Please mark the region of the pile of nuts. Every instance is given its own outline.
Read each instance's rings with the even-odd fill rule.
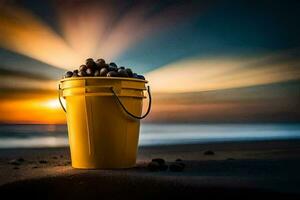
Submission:
[[[77,69],[72,72],[73,71],[67,71],[64,76],[64,78],[77,77],[99,77],[97,76],[106,77],[118,77],[131,78],[135,78],[145,80],[145,78],[143,75],[139,75],[135,73],[133,73],[131,69],[123,67],[123,66],[119,67],[113,62],[107,64],[104,59],[97,59],[95,62],[92,58],[88,58],[85,65],[81,65],[77,71]]]

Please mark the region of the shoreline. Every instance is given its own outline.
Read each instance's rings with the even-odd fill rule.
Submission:
[[[136,167],[128,169],[108,170],[82,170],[74,169],[70,166],[71,162],[68,148],[10,149],[0,149],[0,191],[10,191],[17,188],[22,189],[38,184],[41,190],[46,190],[46,188],[53,190],[53,194],[57,194],[61,191],[71,192],[71,188],[77,188],[77,183],[82,182],[82,186],[85,187],[92,185],[88,190],[97,191],[101,185],[106,183],[109,185],[120,184],[120,188],[127,185],[133,185],[143,191],[143,187],[150,186],[152,184],[163,187],[168,191],[176,189],[179,185],[190,192],[203,191],[203,187],[208,191],[214,188],[218,188],[225,193],[227,190],[262,190],[268,192],[273,192],[300,196],[300,140],[276,140],[278,141],[233,142],[198,144],[163,146],[149,146],[139,147],[137,163]],[[151,172],[147,170],[147,165],[150,160],[157,157],[164,158],[168,163],[172,163],[175,159],[180,158],[184,160],[186,167],[183,172]],[[18,159],[20,158],[25,160],[19,165],[8,164],[13,159]],[[210,150],[214,152],[214,155],[204,155],[205,150]],[[101,192],[109,191],[114,191],[116,190],[108,187]],[[70,184],[70,189],[66,186],[60,186],[64,184]],[[61,188],[54,186],[58,184]],[[119,194],[126,192],[122,190]]]

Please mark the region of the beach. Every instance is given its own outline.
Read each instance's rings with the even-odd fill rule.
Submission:
[[[12,196],[27,196],[40,199],[79,199],[86,198],[125,199],[123,198],[140,199],[174,197],[188,197],[198,199],[199,195],[214,198],[225,197],[251,199],[261,196],[272,197],[282,199],[296,199],[300,197],[300,140],[279,140],[273,141],[233,142],[219,142],[203,144],[148,146],[139,147],[137,163],[135,167],[130,169],[106,170],[81,170],[72,168],[68,148],[0,149],[0,192]],[[168,171],[152,172],[147,169],[147,164],[154,158],[162,158],[171,163],[178,158],[182,159],[186,165],[184,172],[174,172]],[[214,151],[213,155],[204,155],[207,150]]]

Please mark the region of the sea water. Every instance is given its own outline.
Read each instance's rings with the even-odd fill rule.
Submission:
[[[300,124],[142,124],[139,142],[139,146],[163,145],[184,144],[192,144],[203,143],[220,142],[243,141],[273,140],[288,139],[300,139]],[[0,125],[0,148],[19,148],[48,147],[61,147],[68,146],[67,128],[66,125]]]

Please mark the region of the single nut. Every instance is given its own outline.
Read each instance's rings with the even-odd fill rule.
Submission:
[[[133,73],[131,69],[129,68],[127,68],[125,69],[129,77],[133,77]]]
[[[64,77],[67,78],[72,77],[73,76],[73,72],[69,71],[66,72]]]
[[[21,165],[21,162],[16,159],[12,160],[11,159],[8,163],[8,164],[15,165]]]
[[[25,159],[21,157],[16,160],[19,162],[24,162],[25,160]]]
[[[96,69],[97,66],[95,62],[94,61],[90,61],[86,63],[87,68]]]
[[[109,66],[108,71],[113,71],[117,72],[118,70],[118,68],[113,67]]]
[[[103,67],[105,64],[105,60],[101,58],[99,59],[97,59],[96,63],[98,67]]]
[[[86,63],[90,62],[94,62],[93,58],[88,58],[87,60],[86,58]]]
[[[86,71],[87,67],[86,65],[82,65],[79,67],[79,71]]]
[[[214,155],[215,153],[213,151],[209,150],[206,151],[202,154],[207,155]]]
[[[73,71],[73,76],[71,77],[78,77],[78,70],[77,69]]]
[[[110,71],[107,73],[107,77],[117,77],[118,75],[119,74],[115,71]]]
[[[136,75],[138,76],[138,80],[139,79],[145,80],[145,77],[142,75]]]
[[[125,69],[121,69],[121,67],[118,71],[120,77],[129,77]]]
[[[119,67],[115,64],[117,63],[112,62],[108,64],[110,65],[108,66],[111,66],[117,68]]]
[[[152,159],[152,162],[156,162],[161,165],[165,164],[165,160],[161,158],[156,158]]]
[[[100,71],[100,76],[107,76],[108,70],[106,68],[102,68]]]
[[[134,72],[132,77],[134,78],[138,78],[138,75],[135,73]]]
[[[87,75],[86,71],[79,71],[78,74],[78,76],[82,77],[87,76]]]

